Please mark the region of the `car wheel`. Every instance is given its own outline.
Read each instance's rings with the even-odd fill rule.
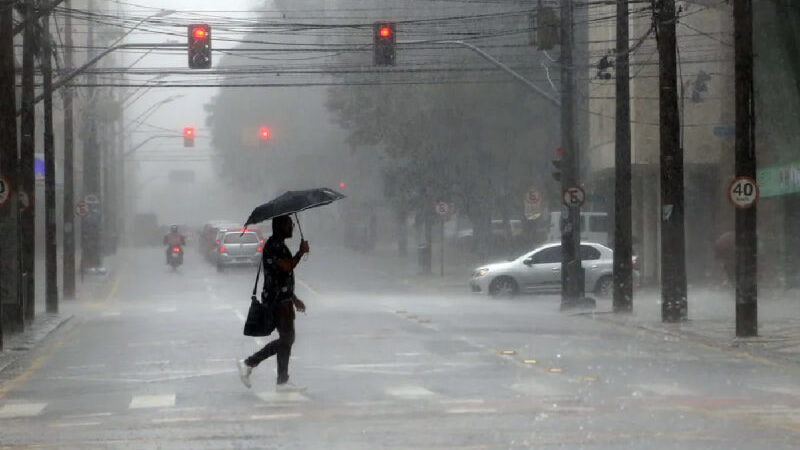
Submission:
[[[595,289],[595,293],[600,297],[604,298],[608,298],[612,297],[613,293],[613,278],[610,276],[604,276],[598,280]]]
[[[512,297],[518,294],[519,290],[517,282],[513,278],[506,276],[501,276],[492,281],[489,287],[489,294],[493,297]]]

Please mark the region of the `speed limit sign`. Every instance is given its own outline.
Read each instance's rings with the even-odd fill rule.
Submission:
[[[10,184],[6,178],[0,175],[0,206],[4,205],[8,200],[10,198],[11,190]]]
[[[730,201],[736,208],[745,209],[752,207],[757,203],[759,195],[759,190],[757,182],[755,179],[748,177],[738,177],[732,181],[728,188],[728,196]]]

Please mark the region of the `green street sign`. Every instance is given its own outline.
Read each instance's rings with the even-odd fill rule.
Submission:
[[[757,170],[757,179],[760,193],[760,197],[772,197],[786,195],[800,192],[800,162],[796,162],[777,166],[773,166]]]

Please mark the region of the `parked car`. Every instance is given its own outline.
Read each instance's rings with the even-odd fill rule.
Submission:
[[[235,231],[230,231],[226,232],[220,237],[217,249],[216,263],[218,271],[223,271],[225,267],[236,265],[258,265],[260,261],[263,245],[257,233],[250,231],[242,232],[240,228]]]
[[[562,251],[560,242],[542,246],[513,260],[481,266],[473,272],[470,282],[470,286],[473,292],[486,293],[493,296],[511,296],[521,293],[559,293],[561,289],[561,269]],[[582,264],[585,270],[585,288],[587,293],[592,292],[602,297],[610,297],[613,291],[613,250],[601,244],[585,242],[580,245]],[[639,272],[634,269],[634,285],[638,284]],[[632,263],[636,264],[636,257]]]

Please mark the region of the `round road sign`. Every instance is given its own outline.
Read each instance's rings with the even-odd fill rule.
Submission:
[[[8,200],[11,194],[11,187],[8,181],[4,176],[0,176],[0,206],[4,205]]]
[[[441,216],[446,216],[449,212],[449,206],[446,202],[442,201],[438,201],[436,204],[436,212]]]
[[[76,204],[75,211],[77,216],[82,217],[87,216],[90,210],[89,206],[86,202],[82,201]]]
[[[742,209],[746,209],[752,207],[757,203],[759,195],[759,190],[757,181],[749,177],[738,177],[732,181],[728,188],[728,198],[735,207]]]
[[[564,205],[568,207],[581,207],[585,202],[586,195],[584,190],[580,187],[571,187],[564,190],[562,194],[562,200]]]

